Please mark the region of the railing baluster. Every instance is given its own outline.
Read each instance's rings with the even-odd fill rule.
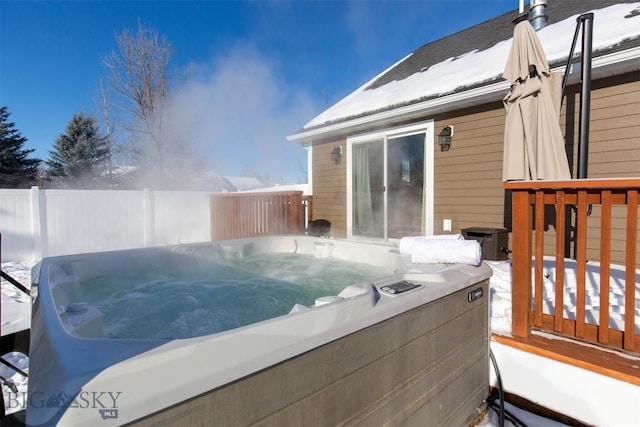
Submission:
[[[274,234],[278,234],[273,231],[272,222],[276,216],[275,209],[275,202],[272,197],[266,204],[266,210],[267,216],[266,214],[265,229],[265,234],[269,235]]]
[[[586,262],[587,234],[587,210],[588,206],[587,199],[587,190],[578,190],[578,205],[576,233],[576,260],[577,264],[576,273],[576,320],[575,337],[585,339],[585,315],[586,297],[585,293],[586,285]]]
[[[268,235],[268,223],[270,215],[270,202],[267,198],[260,199],[260,226],[259,231],[260,229],[260,235]]]
[[[636,350],[634,345],[635,339],[635,285],[636,257],[638,230],[638,222],[637,218],[638,212],[638,189],[631,189],[627,191],[627,223],[626,238],[625,291],[624,306],[625,310],[624,325],[624,348],[628,350]]]
[[[534,325],[537,327],[542,327],[543,307],[543,262],[539,262],[538,260],[542,261],[544,257],[544,223],[545,215],[544,192],[540,190],[535,192],[535,247],[534,280]]]
[[[598,341],[604,344],[609,343],[609,313],[610,299],[609,295],[610,291],[610,258],[611,236],[611,190],[603,190],[601,196],[601,210],[600,267],[600,297],[599,305],[600,309],[599,316]]]
[[[282,230],[281,233],[288,233],[290,228],[289,229],[290,223],[290,197],[283,197],[282,204],[281,202],[280,209],[282,213],[282,217],[281,215],[282,220],[279,224]]]
[[[262,206],[263,200],[260,198],[258,198],[252,202],[249,207],[251,210],[253,219],[251,223],[251,228],[250,232],[257,237],[261,235],[262,211]]]
[[[563,190],[556,192],[556,201],[555,205],[556,209],[556,247],[555,252],[556,270],[555,277],[556,281],[555,286],[554,305],[555,309],[554,320],[554,331],[561,333],[563,332],[564,304],[564,284],[565,280],[564,269],[564,252],[566,227],[565,223],[566,207],[565,194]]]
[[[211,223],[210,230],[211,240],[216,240],[218,237],[218,228],[213,226],[214,221],[218,221],[221,216],[220,211],[220,205],[216,203],[211,197],[209,202],[211,219],[210,222]]]
[[[263,202],[263,197],[259,197],[255,199],[244,199],[244,207],[242,212],[250,212],[252,215],[248,215],[241,213],[240,214],[244,219],[242,224],[243,228],[240,232],[240,236],[246,237],[262,236],[262,230],[261,225],[262,219],[261,212],[261,205]]]
[[[301,194],[297,195],[290,195],[289,210],[290,219],[289,226],[289,232],[292,232],[294,230],[298,230],[303,228],[301,222],[301,216],[300,212],[301,208],[302,198]]]
[[[260,218],[261,222],[260,223],[260,235],[268,235],[269,231],[270,209],[271,203],[269,199],[263,198],[260,202],[260,211],[261,209]]]
[[[233,215],[230,219],[230,228],[231,230],[229,238],[237,238],[241,236],[252,237],[252,226],[253,216],[246,213],[251,211],[252,201],[244,198],[239,198],[235,199],[231,199],[229,203],[233,205]]]
[[[271,232],[275,234],[281,234],[281,222],[275,220],[282,218],[282,208],[284,202],[281,197],[277,197],[273,203],[273,217],[271,218],[270,225],[272,228]]]

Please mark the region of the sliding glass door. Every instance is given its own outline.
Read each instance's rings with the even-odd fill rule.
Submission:
[[[411,235],[422,234],[423,201],[424,151],[425,134],[413,135],[387,139],[387,238],[398,238]]]
[[[379,140],[354,145],[352,150],[353,156],[352,178],[353,192],[353,234],[361,236],[384,238],[384,141]]]
[[[351,140],[350,191],[351,236],[384,239],[423,234],[429,230],[425,227],[425,219],[429,210],[426,182],[433,178],[431,174],[425,174],[425,165],[429,164],[425,150],[428,141],[433,139],[423,127],[420,131],[407,132],[378,136],[355,138]]]

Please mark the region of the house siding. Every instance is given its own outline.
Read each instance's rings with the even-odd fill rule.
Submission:
[[[640,176],[640,71],[620,76],[595,81],[592,86],[589,141],[589,151],[588,178],[634,177]],[[572,100],[576,104],[569,110],[575,112],[573,126],[571,122],[566,126],[566,105],[563,109],[562,120],[565,125],[565,134],[569,135],[567,142],[574,142],[574,163],[577,155],[579,112],[579,89],[575,86],[570,88],[565,102]],[[570,138],[573,130],[573,139]]]
[[[502,183],[503,135],[505,113],[501,101],[483,105],[416,120],[434,119],[434,131],[436,136],[445,125],[453,125],[455,130],[450,150],[442,152],[436,143],[434,157],[434,233],[442,233],[443,218],[452,220],[452,233],[471,227],[501,228],[510,226],[510,213],[509,200]],[[640,177],[640,73],[634,72],[594,81],[592,85],[591,103],[588,178]],[[326,218],[332,222],[332,235],[346,238],[346,135],[344,139],[314,144],[313,167],[314,218]],[[560,119],[561,126],[565,135],[572,173],[575,178],[577,167],[579,108],[579,85],[567,87]],[[612,230],[612,261],[624,262],[625,228],[624,211],[615,208]],[[599,224],[599,208],[595,207],[588,221],[589,228],[588,259],[599,259],[599,244],[595,231]],[[337,145],[342,145],[344,152],[341,165],[334,165],[329,152]],[[550,227],[550,237],[545,236],[545,245],[549,254],[553,253],[554,244],[553,227]]]
[[[435,118],[435,131],[436,135],[446,125],[454,125],[454,134],[450,150],[442,152],[436,145],[434,156],[434,230],[436,234],[444,232],[442,228],[444,219],[450,219],[452,224],[452,232],[459,232],[466,228],[478,226],[496,228],[502,228],[504,213],[504,191],[502,187],[502,168],[504,120],[504,111],[501,103],[497,102],[469,109],[461,110]]]
[[[591,99],[587,178],[640,177],[640,71],[593,81]],[[568,150],[573,152],[573,165],[577,164],[577,155],[579,112],[579,87],[573,86],[568,89],[561,117],[568,145]],[[623,264],[625,259],[626,227],[626,213],[624,207],[612,207],[611,244],[611,260]],[[587,220],[587,260],[600,260],[600,246],[599,231],[601,214],[599,206],[594,206],[592,213]],[[640,234],[636,243],[636,263],[640,264]],[[555,239],[551,238],[545,245],[546,252],[552,250]],[[567,107],[573,120],[567,121]],[[640,222],[640,211],[637,220]],[[576,177],[575,166],[573,176]]]
[[[331,235],[337,237],[346,237],[347,233],[346,224],[346,167],[347,163],[346,148],[346,139],[321,142],[313,145],[313,210],[312,215],[314,219],[325,219],[331,222]],[[336,146],[341,146],[343,150],[342,159],[337,166],[331,158],[331,152]]]

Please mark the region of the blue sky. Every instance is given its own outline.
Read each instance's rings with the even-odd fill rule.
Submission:
[[[173,66],[177,72],[173,90],[180,112],[175,119],[176,127],[187,132],[195,150],[221,175],[241,175],[251,170],[269,174],[278,181],[303,182],[306,168],[306,152],[285,137],[298,130],[318,114],[403,57],[422,45],[517,8],[518,0],[467,0],[239,1],[2,1],[0,5],[0,104],[9,107],[10,119],[28,140],[24,148],[35,148],[34,157],[46,159],[54,141],[75,113],[95,114],[95,94],[99,79],[106,75],[101,61],[115,46],[114,35],[126,27],[135,30],[139,20],[165,36],[174,48]]]

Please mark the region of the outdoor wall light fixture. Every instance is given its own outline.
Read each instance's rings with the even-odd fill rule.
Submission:
[[[337,166],[341,161],[342,151],[342,146],[336,146],[331,152],[331,158]]]
[[[438,143],[440,147],[441,151],[449,151],[451,144],[451,138],[454,133],[454,129],[452,125],[446,125],[442,130],[438,136]]]

